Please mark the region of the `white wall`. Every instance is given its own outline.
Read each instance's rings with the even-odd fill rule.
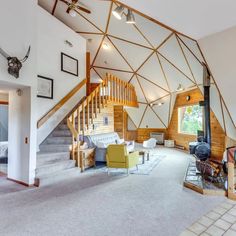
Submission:
[[[201,39],[199,41],[200,46],[207,61],[218,86],[223,97],[229,110],[235,124],[236,124],[236,94],[235,90],[236,86],[236,43],[236,26],[229,29],[212,35]]]
[[[37,59],[37,74],[54,79],[54,99],[37,98],[37,119],[39,119],[44,115],[55,105],[79,83],[86,77],[85,73],[86,65],[86,40],[78,34],[76,33],[46,11],[38,6],[37,13],[38,20],[37,37],[37,44],[38,48]],[[86,94],[85,87],[81,90],[52,117],[51,117],[49,121],[38,130],[37,140],[38,146],[47,137],[65,116],[80,100]],[[66,73],[61,71],[61,51],[79,60],[79,77]],[[65,39],[69,41],[74,45],[70,47],[64,43]]]
[[[16,56],[19,58],[23,58],[27,51],[29,45],[31,45],[31,51],[29,59],[24,63],[20,73],[20,78],[16,79],[7,73],[7,60],[0,55],[0,82],[4,81],[15,87],[19,86],[27,86],[30,91],[27,94],[27,98],[24,99],[24,103],[19,104],[20,100],[14,99],[15,93],[13,91],[9,98],[10,102],[9,113],[14,114],[18,111],[18,115],[14,117],[14,122],[9,122],[9,129],[10,133],[9,138],[9,155],[10,167],[8,177],[29,184],[33,183],[36,158],[36,115],[36,87],[37,83],[36,76],[36,50],[37,46],[36,41],[36,13],[37,1],[35,0],[30,1],[26,0],[13,0],[11,1],[2,1],[0,11],[0,28],[1,30],[0,45],[9,55]],[[29,145],[23,145],[24,137],[29,137]],[[24,114],[22,113],[26,110],[31,111]],[[9,12],[11,12],[11,17],[9,17]],[[21,113],[22,118],[19,117]]]

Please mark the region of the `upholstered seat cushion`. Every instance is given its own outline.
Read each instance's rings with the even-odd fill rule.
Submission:
[[[100,134],[94,135],[88,135],[83,137],[83,141],[87,143],[89,148],[96,148],[95,151],[95,157],[96,161],[99,161],[106,162],[106,151],[108,146],[112,144],[117,144],[124,143],[124,139],[120,139],[119,135],[115,132],[111,132],[113,133]],[[134,141],[129,141],[125,142],[127,146],[127,150],[128,152],[132,152],[134,149]]]

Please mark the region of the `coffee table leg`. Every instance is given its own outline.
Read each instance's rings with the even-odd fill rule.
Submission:
[[[147,161],[149,161],[149,151],[147,154]]]
[[[146,163],[145,162],[145,152],[142,156],[142,164]]]

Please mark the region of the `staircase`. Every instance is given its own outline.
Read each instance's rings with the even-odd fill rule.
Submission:
[[[40,146],[40,152],[37,153],[37,159],[36,172],[35,185],[39,186],[51,184],[60,181],[80,175],[80,168],[76,167],[79,165],[79,150],[80,144],[79,139],[79,135],[85,135],[90,133],[93,129],[93,124],[96,119],[98,114],[103,112],[103,110],[110,101],[114,104],[119,104],[137,107],[137,99],[134,87],[131,85],[111,75],[107,75],[103,82],[88,96],[80,101],[80,102],[72,111],[56,128],[46,139]]]

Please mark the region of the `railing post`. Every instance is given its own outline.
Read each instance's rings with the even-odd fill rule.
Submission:
[[[87,99],[87,114],[86,118],[87,122],[87,129],[89,129],[90,117],[90,106],[89,108],[90,104],[90,95]]]
[[[73,133],[72,135],[72,151],[71,149],[72,155],[72,159],[75,160],[75,137]],[[72,124],[74,128],[75,124],[74,111],[72,114]]]
[[[85,100],[82,104],[82,130],[84,136],[85,128]]]
[[[77,110],[77,123],[78,121],[77,125],[77,129],[79,136],[81,131],[80,128],[80,105]]]

